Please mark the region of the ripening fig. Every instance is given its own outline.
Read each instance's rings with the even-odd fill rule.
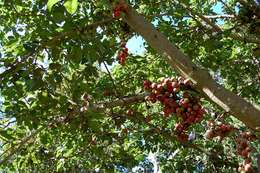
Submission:
[[[164,106],[165,105],[169,105],[170,100],[167,98],[166,97],[163,101]]]
[[[196,111],[200,109],[200,106],[198,104],[194,104],[196,105],[193,105],[193,110]]]
[[[128,133],[128,129],[127,128],[123,128],[122,131],[122,133],[127,134]]]
[[[183,81],[184,80],[183,77],[178,77],[177,80],[179,81]]]
[[[177,81],[176,77],[171,77],[173,78],[170,78],[171,83],[172,82],[176,82]]]
[[[165,92],[164,96],[165,95],[167,97],[171,96],[170,95],[170,92]]]
[[[145,122],[147,123],[151,122],[152,119],[151,116],[150,117],[149,115],[145,117]]]
[[[92,139],[90,143],[92,145],[96,145],[97,143],[96,139]]]
[[[205,136],[207,139],[211,139],[215,137],[214,131],[211,129],[210,129],[206,131]]]
[[[183,85],[190,86],[192,83],[190,79],[185,79],[183,83],[185,84]]]
[[[190,102],[189,98],[184,98],[184,103],[189,103]]]
[[[156,101],[156,97],[150,97],[149,100],[150,101],[153,103],[157,102]]]
[[[113,16],[115,18],[116,18],[120,17],[121,13],[120,11],[116,9],[115,11],[114,9]]]
[[[126,46],[126,42],[121,42],[121,43],[120,47],[123,48],[127,47]]]
[[[208,120],[210,121],[207,121],[207,126],[210,127],[214,125],[214,122],[212,120]]]
[[[150,96],[145,96],[145,100],[149,100]]]
[[[192,124],[194,121],[195,123],[195,117],[193,116],[188,116],[187,123]]]
[[[177,109],[176,107],[176,112],[177,114],[181,114],[183,110],[179,107]]]
[[[251,160],[249,159],[245,159],[243,163],[243,165],[245,165],[251,163]]]
[[[246,164],[245,163],[244,168],[245,172],[248,173],[253,171],[252,164],[250,163]]]
[[[171,84],[168,84],[167,87],[168,92],[172,92],[174,88],[173,87]]]
[[[178,82],[174,81],[173,83],[172,81],[172,87],[174,88],[178,88],[179,86]]]
[[[157,84],[156,83],[152,83],[151,86],[152,89],[156,89],[157,88]]]
[[[182,132],[184,129],[183,125],[179,123],[178,122],[175,126],[175,130],[179,131],[177,132]]]
[[[161,90],[156,90],[154,91],[155,95],[157,95],[161,94]]]
[[[243,157],[247,158],[249,153],[248,152],[248,151],[244,149],[241,154]]]
[[[189,98],[190,96],[189,92],[188,91],[184,91],[186,92],[183,92],[183,98]]]
[[[248,147],[248,142],[244,139],[242,139],[240,143],[240,145],[244,148]]]
[[[240,167],[239,165],[238,172],[242,172],[244,169],[241,165]]]
[[[221,126],[222,124],[222,122],[218,121],[216,123],[217,126]]]
[[[187,112],[192,112],[194,110],[192,108],[188,107],[187,110]]]
[[[167,84],[168,83],[170,82],[170,79],[168,78],[166,78],[162,81]]]
[[[164,107],[163,111],[165,116],[167,116],[171,113],[171,109],[167,107]]]
[[[134,113],[135,112],[131,109],[128,109],[126,113],[127,113],[128,116],[132,116]]]
[[[181,133],[181,134],[177,136],[177,138],[180,142],[185,143],[188,141],[189,136],[186,134],[185,133]]]
[[[114,7],[113,12],[113,17],[115,18],[119,18],[121,16],[121,12],[127,13],[128,12],[128,8],[127,4],[118,4]]]
[[[182,103],[184,104],[181,104],[183,108],[188,108],[190,106],[186,103]]]
[[[180,91],[180,90],[179,86],[178,88],[173,88],[173,90],[175,93]]]
[[[145,80],[143,83],[144,89],[146,90],[151,89],[151,82],[149,80]]]
[[[176,108],[178,107],[178,103],[177,105],[176,101],[172,101],[171,106],[171,107]]]
[[[157,86],[157,90],[161,91],[163,88],[164,87],[160,84],[158,85]]]

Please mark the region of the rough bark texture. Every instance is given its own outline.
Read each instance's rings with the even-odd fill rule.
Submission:
[[[199,68],[183,53],[162,34],[150,23],[146,21],[144,17],[140,15],[133,9],[130,6],[127,13],[124,17],[125,22],[126,22],[149,43],[148,44],[152,47],[160,54],[164,55],[166,61],[170,64],[172,68],[178,71],[182,76],[186,78],[190,78],[195,84],[198,89],[209,99],[215,103],[226,111],[231,113],[249,127],[254,129],[260,131],[260,108],[248,102],[247,101],[221,86],[214,81],[207,71],[203,70]]]

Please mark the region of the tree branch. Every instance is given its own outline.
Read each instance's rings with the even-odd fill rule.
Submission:
[[[204,96],[222,108],[227,112],[233,113],[235,117],[244,122],[247,126],[256,130],[260,131],[260,108],[248,102],[215,82],[207,71],[199,68],[183,53],[163,35],[163,34],[156,30],[154,26],[146,21],[143,16],[139,15],[134,9],[129,6],[129,9],[124,18],[125,22],[126,22],[138,33],[159,53],[162,54],[165,59],[170,65],[174,69],[178,71],[182,76],[186,78],[190,78],[196,86],[199,91],[204,94]]]
[[[102,102],[92,106],[92,107],[88,108],[91,110],[94,111],[105,111],[107,109],[119,106],[126,106],[132,104],[141,102],[145,101],[145,96],[149,95],[147,93],[143,93],[135,96],[128,97],[117,99],[113,101],[106,102]]]
[[[117,98],[118,97],[121,95],[118,89],[117,88],[117,87],[111,73],[108,68],[105,62],[103,62],[104,65],[108,75],[109,75],[109,76],[114,87],[115,93]]]
[[[94,111],[101,112],[106,110],[107,109],[119,106],[126,106],[132,104],[141,102],[145,100],[145,96],[149,94],[144,93],[135,96],[127,97],[119,99],[113,100],[115,101],[103,102],[99,103],[95,105],[94,105],[87,110],[92,111]],[[58,117],[58,118],[53,120],[50,122],[49,122],[47,126],[43,126],[38,129],[35,131],[30,135],[22,139],[16,146],[8,148],[5,152],[0,155],[0,157],[6,155],[4,159],[0,160],[0,164],[4,164],[6,162],[15,154],[32,139],[37,135],[44,129],[49,125],[65,120],[63,119],[67,117]]]
[[[222,19],[231,18],[235,18],[235,16],[233,15],[224,14],[222,15],[202,15],[206,18],[211,19]],[[170,16],[173,14],[169,13],[162,13],[160,14],[156,14],[149,16],[144,16],[148,18],[159,17],[166,16]],[[187,17],[191,17],[187,15],[188,16],[182,16],[186,18]]]
[[[217,19],[230,18],[235,18],[235,16],[234,15],[230,15],[225,14],[221,15],[204,15],[205,18],[212,19]]]
[[[62,39],[63,39],[72,35],[76,33],[75,32],[85,33],[87,31],[91,29],[96,28],[99,26],[101,26],[105,24],[107,24],[114,20],[113,17],[109,17],[109,18],[104,19],[100,21],[90,24],[89,24],[85,26],[80,28],[78,27],[76,27],[69,31],[60,33],[61,34],[56,35],[49,40],[46,40],[43,44],[42,42],[42,47],[44,48],[49,46],[47,45],[51,45],[54,44]]]
[[[153,132],[158,134],[159,135],[160,135],[166,139],[170,141],[177,141],[177,139],[176,135],[166,130],[161,129],[154,125],[144,120],[146,119],[142,116],[136,115],[138,116],[132,116],[128,118],[131,120],[133,119],[134,121],[138,120],[138,121],[142,122],[152,129],[153,129]],[[190,142],[182,143],[180,141],[180,144],[184,147],[190,148],[195,150],[201,153],[203,153],[210,157],[212,154],[211,152],[204,149],[198,145]],[[223,164],[224,164],[231,167],[237,168],[238,165],[235,164],[231,162],[223,160]],[[217,153],[213,153],[216,154],[213,156],[218,156],[218,154]],[[211,161],[212,163],[212,160]]]
[[[207,18],[207,17],[193,11],[191,8],[184,4],[179,1],[178,1],[181,6],[189,12],[191,13],[191,15],[199,17],[202,20],[207,24],[212,27],[213,31],[220,33],[224,32],[220,27],[210,20],[210,18]],[[246,37],[241,35],[242,34],[236,33],[231,33],[229,36],[234,39],[239,40],[244,42],[260,44],[260,40],[255,36],[251,35],[248,34]]]

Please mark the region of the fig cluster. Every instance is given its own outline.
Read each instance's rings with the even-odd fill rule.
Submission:
[[[148,80],[143,81],[143,86],[146,91],[150,92],[149,96],[145,99],[153,103],[159,102],[162,104],[164,117],[166,118],[172,115],[176,115],[178,122],[175,126],[175,131],[179,140],[183,142],[187,142],[188,138],[187,132],[189,127],[193,124],[200,122],[203,118],[204,110],[201,105],[200,99],[195,91],[192,86],[192,82],[188,79],[184,79],[181,77],[177,78],[166,78],[157,83],[153,83]]]
[[[218,122],[216,123],[212,121],[208,121],[208,123],[209,129],[206,131],[205,136],[207,139],[211,139],[216,137],[220,137],[222,139],[230,134],[230,132],[232,132],[235,128],[232,126],[228,124],[225,124],[221,122]]]
[[[240,172],[244,172],[248,173],[253,172],[252,162],[250,156],[250,152],[252,152],[252,148],[250,146],[250,142],[256,140],[256,136],[253,134],[249,132],[243,132],[239,134],[236,139],[237,149],[237,153],[245,159],[242,165],[239,166],[238,171]]]
[[[252,150],[252,148],[250,146],[250,141],[252,141],[256,139],[256,136],[249,132],[242,132],[238,134],[237,135],[235,142],[236,140],[236,146],[237,154],[241,156],[244,160],[245,159],[243,163],[239,166],[238,171],[241,172],[249,173],[253,172],[252,162],[250,158],[250,153]],[[208,121],[208,124],[209,130],[206,131],[205,136],[206,138],[211,139],[216,137],[220,137],[220,139],[222,139],[230,134],[232,131],[237,130],[237,129],[232,126],[228,124],[225,124],[221,122]]]
[[[113,17],[115,18],[119,18],[120,17],[122,12],[126,13],[128,10],[128,6],[125,4],[118,4],[114,7],[113,12]]]
[[[247,160],[244,160],[243,164],[239,166],[238,171],[238,172],[247,173],[254,173],[254,170],[252,165],[252,161],[249,159],[245,159]]]
[[[125,65],[126,59],[128,55],[128,48],[126,47],[126,43],[124,42],[122,43],[121,43],[120,47],[121,47],[120,51],[118,53],[117,58],[119,62],[121,65]]]
[[[244,158],[248,158],[249,154],[250,150],[251,152],[249,145],[250,141],[255,140],[255,136],[252,134],[248,132],[243,132],[236,138],[237,148],[237,153]]]

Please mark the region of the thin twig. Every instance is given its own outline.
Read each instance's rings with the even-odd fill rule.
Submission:
[[[217,25],[209,19],[200,14],[195,12],[188,6],[178,0],[177,0],[179,5],[180,5],[185,9],[191,13],[191,15],[199,17],[202,20],[207,24],[212,27],[213,31],[219,33],[223,33],[224,31]],[[236,33],[231,33],[229,36],[234,39],[239,40],[245,42],[251,43],[255,43],[260,44],[260,40],[254,36],[251,35],[247,35],[247,37],[240,35],[242,34]]]
[[[8,122],[3,128],[5,129],[6,128],[12,124],[16,122],[16,120],[15,120]]]
[[[231,13],[235,14],[234,11],[235,10],[230,9],[232,8],[228,6],[223,0],[219,0]],[[234,15],[235,18],[238,18],[236,17],[238,16]]]
[[[234,15],[222,14],[224,15],[201,15],[204,16],[205,18],[212,19],[222,19],[233,18],[236,16]],[[168,16],[172,16],[172,14],[167,12],[167,13],[154,14],[150,16],[145,16],[150,18],[159,17]],[[188,18],[192,16],[190,16],[186,15],[188,16],[183,16],[183,18]]]
[[[108,68],[105,62],[103,62],[104,65],[109,76],[114,87],[116,93],[116,97],[119,97],[120,95],[120,94],[119,90],[118,90],[114,80],[111,73]]]
[[[235,18],[235,15],[232,15],[224,14],[222,15],[202,15],[206,18],[211,19],[222,19],[225,18],[223,19],[230,18]]]

